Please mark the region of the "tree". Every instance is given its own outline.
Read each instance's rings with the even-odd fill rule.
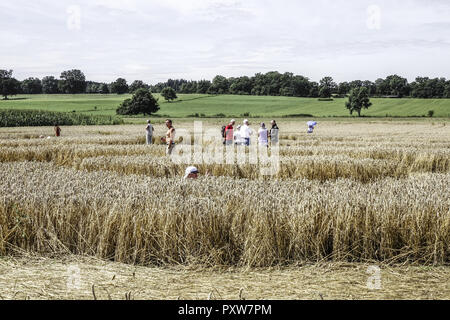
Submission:
[[[411,85],[411,96],[415,98],[431,98],[432,96],[432,90],[430,86],[430,79],[427,77],[417,77],[415,81]]]
[[[164,97],[165,100],[170,102],[172,100],[178,99],[176,93],[174,89],[170,87],[167,87],[163,89],[160,94]]]
[[[333,92],[337,92],[337,85],[334,81],[332,77],[324,77],[324,78],[320,80],[319,89],[319,96],[322,98],[330,98]]]
[[[332,77],[325,77],[320,80],[320,87],[326,87],[330,89],[330,91],[335,92],[333,91],[337,90],[337,85],[334,81]]]
[[[110,93],[108,85],[106,83],[102,83],[100,87],[100,93],[103,94],[108,94]]]
[[[445,96],[446,86],[446,79],[444,78],[436,78],[431,80],[432,84],[433,92],[433,97],[438,98],[442,98]]]
[[[13,70],[0,70],[0,79],[8,79],[12,78]]]
[[[309,97],[315,98],[319,97],[319,84],[317,82],[313,82],[312,81],[311,86],[309,93]]]
[[[164,87],[170,87],[176,91],[177,92],[179,92],[183,84],[188,82],[187,80],[183,79],[176,80],[170,79],[169,79],[162,89],[164,89]]]
[[[251,93],[252,83],[249,77],[245,76],[244,77],[236,78],[231,81],[230,80],[231,84],[229,88],[230,93],[232,94],[247,95]]]
[[[286,87],[282,87],[280,90],[280,96],[286,96],[293,97],[295,94],[295,90],[292,86],[288,86]]]
[[[88,81],[87,80],[86,93],[90,94],[94,94],[99,93],[99,88],[100,84],[96,82]]]
[[[344,95],[348,94],[351,89],[350,84],[347,82],[343,82],[338,85],[338,94],[340,95]]]
[[[192,94],[197,92],[197,82],[195,81],[190,81],[186,83],[183,83],[181,87],[179,92],[187,94]]]
[[[361,87],[359,88],[355,88],[350,91],[349,100],[346,104],[346,108],[349,109],[351,115],[352,115],[354,111],[358,112],[358,117],[362,116],[361,115],[361,111],[364,107],[364,109],[368,109],[372,104],[370,101],[368,91],[369,90],[365,87]]]
[[[446,81],[446,83],[444,93],[444,98],[450,98],[450,80],[448,81]]]
[[[206,94],[211,86],[211,81],[207,80],[200,80],[197,84],[197,88],[196,93],[202,94]]]
[[[417,77],[415,82],[411,83],[411,96],[419,98],[442,98],[447,96],[447,88],[448,84],[445,78],[437,78],[431,79],[427,77],[423,78],[421,77]]]
[[[110,89],[111,93],[124,94],[128,92],[129,90],[129,88],[126,80],[122,78],[118,78],[115,82],[111,83]]]
[[[142,88],[137,90],[134,94],[131,99],[127,99],[120,105],[116,111],[117,114],[122,115],[139,115],[137,114],[151,115],[152,113],[156,113],[159,109],[158,100],[154,98],[150,91]]]
[[[376,91],[376,93],[381,96],[390,94],[390,86],[388,82],[381,78],[380,78],[375,81]]]
[[[133,93],[139,89],[143,88],[144,89],[149,89],[149,86],[142,81],[140,80],[135,80],[129,87],[129,92],[132,93]]]
[[[280,95],[280,90],[282,87],[282,76],[279,72],[275,71],[272,71],[265,74],[266,83],[265,88],[265,90],[266,94],[272,96],[276,96]]]
[[[390,94],[394,95],[400,98],[401,98],[405,95],[409,94],[409,87],[408,82],[406,78],[403,78],[397,75],[392,75],[387,77],[385,81],[389,86],[390,90]]]
[[[229,91],[229,83],[228,79],[223,76],[219,75],[218,75],[213,79],[212,84],[208,91],[208,93],[215,94],[227,94]]]
[[[323,87],[320,87],[319,93],[319,97],[322,98],[330,98],[331,96],[331,90],[330,88],[326,86],[321,86]]]
[[[55,77],[51,76],[47,76],[42,79],[42,90],[44,94],[54,94],[59,92],[58,85],[58,81]]]
[[[22,91],[25,94],[41,94],[42,92],[42,84],[40,79],[31,77],[22,81],[21,85]]]
[[[85,93],[87,84],[85,76],[80,70],[75,69],[71,70],[62,72],[60,77],[61,81],[60,88],[63,93],[75,94],[80,93]]]
[[[12,76],[13,71],[11,70],[0,70],[0,93],[4,98],[4,100],[7,100],[9,95],[15,95],[19,92],[20,88],[20,82],[14,78]]]
[[[377,91],[377,87],[375,83],[371,81],[367,80],[363,82],[363,86],[367,88],[369,96],[375,95]]]
[[[294,96],[299,97],[306,97],[310,94],[311,84],[308,78],[303,76],[294,76],[292,80],[292,86],[294,90]]]

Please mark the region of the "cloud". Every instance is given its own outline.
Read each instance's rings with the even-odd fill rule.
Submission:
[[[1,68],[13,68],[17,77],[57,75],[66,68],[79,67],[89,79],[110,82],[120,75],[130,80],[139,79],[153,83],[180,76],[190,79],[212,78],[216,73],[228,76],[250,75],[270,70],[291,71],[317,80],[325,74],[334,76],[338,80],[351,80],[356,76],[366,79],[376,79],[382,72],[412,75],[424,71],[423,64],[430,74],[449,75],[441,73],[448,69],[448,56],[450,52],[450,2],[437,0],[430,1],[406,0],[400,2],[383,0],[320,0],[316,1],[282,0],[278,1],[264,0],[165,0],[103,0],[57,1],[43,0],[36,2],[21,0],[0,1],[0,39],[2,46],[0,53]],[[367,29],[368,5],[379,5],[381,22],[380,29]],[[79,7],[79,28],[68,28],[69,13],[67,8],[75,4]]]

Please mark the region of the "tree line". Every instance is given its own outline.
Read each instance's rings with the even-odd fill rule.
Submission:
[[[345,97],[354,89],[367,88],[367,93],[372,97],[384,97],[401,98],[405,97],[420,98],[450,98],[450,81],[445,78],[438,78],[418,77],[410,84],[407,79],[397,75],[391,75],[384,79],[380,78],[374,82],[367,80],[357,80],[338,83],[331,77],[324,77],[318,82],[311,81],[309,78],[291,73],[281,73],[274,71],[263,74],[259,72],[252,77],[245,76],[227,78],[218,74],[211,82],[207,80],[196,81],[178,80],[170,80],[150,87],[153,92],[158,93],[167,87],[172,87],[177,93],[222,94],[277,96],[308,97],[316,98]]]
[[[168,81],[150,85],[140,80],[136,80],[130,84],[123,78],[119,78],[110,83],[87,81],[82,71],[75,69],[62,72],[58,80],[53,76],[47,76],[42,79],[31,77],[21,81],[14,78],[12,70],[0,70],[0,94],[6,99],[9,95],[24,94],[77,94],[81,93],[96,94],[103,94],[114,93],[119,94],[134,93],[139,89],[147,89],[154,93],[160,93],[167,88],[172,88],[176,93],[193,94],[224,94],[274,96],[309,97],[316,98],[345,97],[354,89],[366,88],[369,97],[391,97],[400,98],[404,97],[423,98],[450,98],[450,81],[445,78],[439,78],[417,77],[414,82],[409,83],[407,79],[397,75],[391,75],[384,79],[380,78],[373,82],[368,80],[358,80],[338,83],[334,81],[332,77],[325,77],[318,82],[312,81],[307,77],[290,73],[280,73],[275,71],[264,73],[258,73],[251,77],[245,76],[227,78],[218,74],[212,81],[206,80],[197,81],[181,79],[169,79]]]

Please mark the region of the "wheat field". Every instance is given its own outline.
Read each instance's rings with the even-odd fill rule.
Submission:
[[[337,261],[364,262],[369,261],[447,265],[450,260],[450,139],[450,128],[446,122],[348,122],[328,121],[322,123],[314,135],[307,135],[301,122],[281,122],[280,171],[274,176],[261,176],[258,164],[231,165],[211,164],[198,164],[201,173],[210,173],[197,180],[182,180],[186,165],[168,161],[163,145],[145,146],[142,126],[96,127],[63,127],[63,138],[39,139],[39,135],[48,135],[52,128],[0,128],[0,255],[8,255],[19,250],[45,255],[75,254],[146,266],[185,265],[264,267],[290,265],[301,262]],[[156,140],[166,132],[162,126],[156,126]],[[182,122],[178,126],[192,130],[192,123]],[[206,124],[204,129],[211,128],[214,124]]]

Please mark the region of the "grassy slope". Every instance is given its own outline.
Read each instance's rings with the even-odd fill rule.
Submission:
[[[228,116],[238,116],[248,111],[252,116],[282,116],[296,114],[310,114],[316,117],[339,116],[349,116],[348,112],[344,106],[346,99],[336,99],[330,102],[321,102],[316,99],[304,98],[278,97],[243,96],[226,95],[222,96],[192,95],[179,95],[179,101],[168,103],[160,99],[160,114],[168,115],[172,117],[184,117],[197,113],[211,116],[222,113]],[[130,95],[21,95],[7,101],[0,100],[0,108],[5,109],[37,109],[57,111],[73,111],[101,115],[114,115],[117,107],[123,100],[130,97]],[[426,115],[430,109],[435,111],[435,117],[450,117],[450,99],[371,99],[373,106],[368,110],[363,111],[363,115],[378,116],[419,116]]]

